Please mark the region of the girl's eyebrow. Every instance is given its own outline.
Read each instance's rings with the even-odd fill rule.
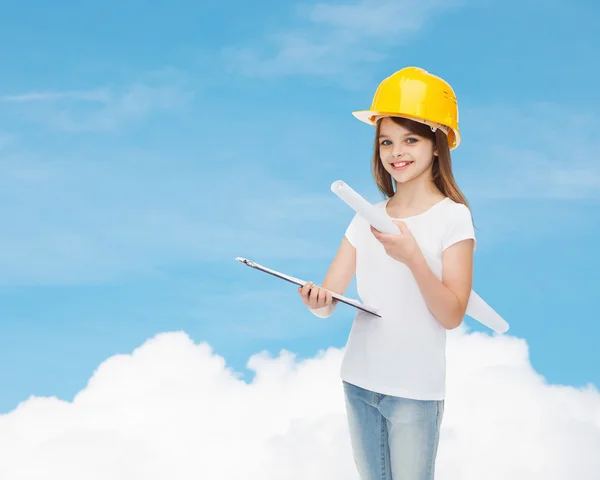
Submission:
[[[407,133],[401,136],[405,137],[410,136],[416,135],[415,134],[408,132],[410,133]],[[388,137],[388,135],[381,133],[379,134],[379,138],[386,137]]]

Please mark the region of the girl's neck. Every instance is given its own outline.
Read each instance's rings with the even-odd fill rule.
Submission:
[[[412,182],[401,184],[396,184],[396,191],[390,200],[388,205],[398,211],[409,211],[423,209],[427,208],[441,200],[446,196],[443,194],[432,181],[424,183]]]

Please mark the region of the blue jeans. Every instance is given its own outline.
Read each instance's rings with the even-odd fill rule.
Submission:
[[[354,460],[361,480],[433,480],[440,428],[443,415],[444,400],[417,400],[380,394],[348,383],[343,381],[347,415]]]

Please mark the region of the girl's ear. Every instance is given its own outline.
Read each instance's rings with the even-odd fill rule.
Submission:
[[[439,156],[439,152],[437,148],[434,147],[434,153],[433,151],[434,156]]]

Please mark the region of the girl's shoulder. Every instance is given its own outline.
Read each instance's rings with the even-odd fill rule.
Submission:
[[[447,211],[457,215],[464,215],[466,214],[471,215],[471,211],[468,206],[460,202],[458,202],[449,197],[446,197],[444,203],[447,209]]]
[[[463,239],[471,238],[475,240],[474,222],[471,210],[468,206],[460,202],[450,199],[446,202],[447,206],[443,221],[443,249]]]

